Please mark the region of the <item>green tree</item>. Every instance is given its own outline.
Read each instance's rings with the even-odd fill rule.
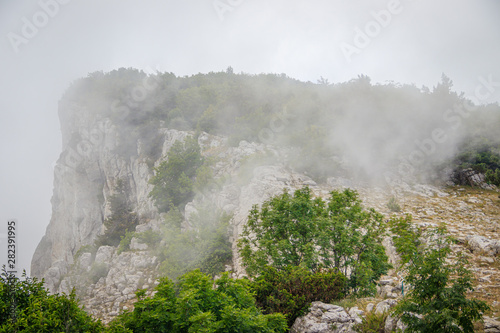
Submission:
[[[104,222],[106,229],[105,233],[98,238],[96,242],[98,246],[104,245],[117,246],[125,235],[127,231],[131,231],[138,223],[138,219],[136,215],[132,210],[129,203],[127,194],[128,188],[120,178],[117,182],[115,189],[115,194],[109,198],[111,214]]]
[[[323,268],[336,268],[349,278],[347,287],[354,293],[363,294],[372,294],[375,290],[375,281],[390,268],[381,241],[385,231],[385,225],[381,215],[372,210],[364,210],[355,191],[347,189],[342,192],[332,191],[328,203],[319,198],[313,198],[309,187],[295,191],[293,196],[286,192],[265,202],[260,210],[255,205],[249,215],[248,222],[245,226],[238,244],[240,252],[248,274],[252,276],[260,275],[268,265],[282,271],[288,266],[302,266],[315,273]]]
[[[6,271],[4,266],[0,279],[0,332],[10,333],[17,332],[31,332],[35,333],[46,332],[102,332],[105,328],[100,322],[95,320],[82,309],[80,308],[74,292],[68,295],[62,294],[50,295],[42,283],[35,278],[27,277],[24,272],[21,279]]]
[[[163,278],[157,288],[157,292],[152,298],[141,298],[135,303],[133,312],[126,312],[118,317],[110,326],[117,332],[126,332],[125,328],[134,333],[139,332],[151,333],[160,332],[210,332],[214,333],[249,332],[286,332],[287,328],[285,317],[281,314],[263,315],[257,307],[249,286],[249,280],[230,279],[228,273],[224,273],[220,278],[213,281],[211,277],[196,270],[183,275],[176,286],[170,279]]]
[[[473,323],[482,318],[483,312],[488,310],[489,306],[480,300],[467,298],[466,293],[473,290],[471,273],[467,268],[468,262],[462,257],[450,264],[448,256],[451,251],[450,244],[451,240],[445,236],[445,229],[439,229],[431,230],[426,232],[411,225],[411,217],[391,220],[391,229],[395,234],[395,247],[401,254],[406,273],[405,282],[409,289],[403,299],[395,308],[395,314],[401,316],[402,321],[408,326],[407,332],[458,332],[474,332]],[[421,240],[426,238],[427,242]]]
[[[175,142],[168,153],[167,160],[161,163],[155,170],[155,175],[151,178],[150,182],[154,187],[150,194],[160,212],[168,212],[172,206],[180,207],[190,201],[194,195],[193,188],[197,170],[203,163],[203,159],[200,152],[200,148],[196,139],[192,137],[188,137],[183,142],[179,141]]]

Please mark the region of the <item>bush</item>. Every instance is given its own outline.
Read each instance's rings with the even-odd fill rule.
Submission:
[[[255,294],[257,305],[266,313],[283,313],[287,318],[288,326],[291,327],[297,318],[305,314],[308,310],[312,301],[321,301],[327,303],[343,298],[346,283],[346,279],[344,275],[333,269],[326,270],[314,273],[302,267],[288,267],[284,270],[279,271],[274,268],[269,266],[255,280],[252,284],[252,289]]]
[[[24,272],[22,280],[9,273],[7,273],[4,266],[0,279],[0,332],[94,332],[96,333],[104,331],[104,327],[100,322],[95,320],[82,309],[80,307],[73,291],[69,295],[61,294],[50,295],[42,283],[35,278],[27,277]]]
[[[451,251],[450,246],[451,240],[446,237],[444,229],[436,229],[425,232],[411,225],[411,216],[404,218],[390,221],[392,231],[397,235],[394,240],[396,249],[401,255],[406,272],[405,284],[411,286],[402,301],[399,302],[395,309],[395,314],[401,316],[402,320],[408,327],[406,332],[474,332],[473,321],[481,320],[483,313],[490,308],[487,304],[476,299],[467,299],[467,292],[474,290],[472,283],[472,274],[467,268],[468,262],[462,257],[455,261],[450,261],[448,256]],[[424,236],[428,243],[421,242]]]
[[[388,316],[386,312],[379,314],[373,311],[374,312],[368,312],[362,319],[361,323],[354,326],[354,331],[361,333],[385,333],[385,323]]]
[[[137,237],[144,244],[146,244],[152,247],[156,245],[160,242],[161,238],[161,235],[157,232],[152,230],[148,230],[140,233],[135,233],[135,237]]]
[[[131,240],[136,234],[136,232],[130,231],[126,231],[125,235],[123,236],[122,237],[118,246],[117,253],[118,255],[122,253],[123,252],[128,251],[130,250],[130,246]]]
[[[495,171],[491,170],[487,170],[486,172],[485,179],[487,183],[492,184],[498,186],[500,186],[500,169],[496,169]]]
[[[395,198],[396,197],[391,197],[388,202],[387,205],[387,207],[390,211],[395,212],[399,212],[401,211],[401,207],[400,206]]]
[[[266,201],[259,210],[257,206],[252,209],[238,244],[242,259],[250,276],[256,276],[262,273],[268,264],[280,271],[289,266],[302,266],[313,272],[318,272],[325,268],[335,268],[348,277],[348,289],[355,294],[366,295],[373,294],[376,290],[375,282],[381,275],[386,273],[390,265],[381,242],[386,229],[382,216],[373,210],[364,210],[354,190],[346,190],[342,192],[332,191],[329,202],[325,202],[320,198],[313,199],[308,187],[295,191],[293,196],[286,193]]]
[[[126,312],[115,319],[110,325],[117,332],[126,332],[126,328],[134,333],[139,332],[153,333],[158,332],[210,332],[214,333],[249,332],[263,333],[286,332],[287,328],[285,319],[282,314],[263,315],[256,306],[247,280],[230,279],[226,272],[220,278],[214,281],[208,276],[197,270],[184,274],[176,285],[169,279],[163,278],[157,288],[156,294],[150,298],[141,298],[135,303],[133,312]]]

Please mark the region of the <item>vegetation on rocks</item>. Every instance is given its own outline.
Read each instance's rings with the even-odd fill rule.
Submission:
[[[451,250],[450,245],[451,240],[445,235],[445,231],[439,228],[425,231],[412,225],[410,215],[404,218],[394,219],[390,222],[392,231],[395,235],[394,243],[404,265],[405,276],[405,283],[408,287],[405,296],[398,304],[395,309],[395,314],[401,317],[402,321],[407,325],[407,332],[474,332],[474,322],[482,319],[484,312],[488,310],[489,306],[481,300],[467,298],[467,292],[474,290],[472,282],[472,272],[467,268],[468,262],[464,257],[460,257],[455,261],[448,261]]]
[[[270,333],[287,331],[285,316],[279,313],[263,315],[256,305],[247,280],[239,279],[231,279],[226,272],[219,278],[214,281],[211,277],[196,270],[183,275],[176,284],[166,278],[162,279],[157,288],[154,296],[147,298],[140,298],[135,304],[133,311],[123,313],[110,324],[110,332],[142,332],[146,333],[165,332],[209,332],[216,333],[257,332]]]
[[[167,212],[173,207],[182,207],[188,202],[194,198],[194,183],[198,169],[203,165],[203,159],[200,152],[200,148],[195,138],[189,137],[182,142],[177,140],[172,146],[167,155],[167,160],[161,163],[155,170],[155,175],[151,178],[150,182],[154,187],[150,194],[155,204],[160,212]]]
[[[252,282],[251,287],[255,294],[257,305],[266,313],[281,313],[286,316],[289,328],[291,327],[297,318],[305,314],[309,309],[310,304],[315,301],[321,301],[325,303],[331,303],[344,297],[346,279],[344,275],[335,269],[327,269],[316,272],[312,272],[303,267],[295,266],[289,266],[282,270],[278,270],[268,265],[263,272]]]
[[[129,189],[125,182],[121,178],[116,182],[115,193],[109,198],[111,214],[110,217],[103,221],[106,229],[103,235],[100,235],[96,242],[96,247],[102,246],[104,245],[115,246],[119,245],[120,241],[127,231],[131,231],[138,223],[138,219],[136,215],[132,210],[131,206],[129,203],[127,194]]]
[[[337,269],[348,278],[345,287],[345,291],[359,295],[372,295],[375,291],[375,281],[391,267],[381,242],[385,232],[385,224],[381,215],[371,209],[365,210],[362,206],[356,191],[348,189],[342,192],[332,191],[328,203],[320,198],[313,198],[310,188],[306,187],[298,190],[292,195],[286,192],[265,202],[260,209],[255,205],[251,211],[238,245],[247,273],[251,276],[257,276],[263,272],[268,265],[280,271],[290,266],[301,266],[312,272],[319,272],[323,269]]]
[[[4,266],[0,279],[0,332],[4,333],[21,332],[85,332],[96,333],[104,331],[104,325],[94,319],[80,307],[74,291],[68,295],[62,294],[58,294],[52,295],[45,289],[43,281],[39,281],[35,278],[28,277],[24,273],[22,278],[18,278],[14,275],[7,272]]]
[[[108,73],[96,72],[74,82],[63,98],[113,120],[118,125],[120,140],[119,154],[126,156],[137,154],[137,140],[141,140],[147,149],[144,153],[155,159],[159,158],[161,136],[156,135],[159,126],[181,130],[200,131],[229,137],[229,141],[236,145],[242,140],[295,148],[297,154],[288,161],[291,167],[321,182],[332,176],[354,176],[361,179],[369,179],[382,168],[399,165],[401,156],[408,158],[413,150],[420,153],[411,163],[411,168],[424,172],[427,179],[443,172],[449,167],[456,170],[468,165],[485,167],[494,173],[498,170],[499,144],[497,133],[500,119],[497,105],[472,106],[464,96],[453,91],[453,82],[444,75],[439,83],[432,89],[397,83],[373,84],[368,76],[362,75],[347,82],[333,84],[301,82],[282,74],[264,74],[254,75],[224,71],[180,77],[170,73],[147,74],[138,70],[121,68]],[[128,93],[144,83],[153,88],[139,101],[134,101]],[[352,160],[348,168],[342,168],[338,158],[344,156]],[[464,121],[468,113],[465,109],[474,111],[474,116]],[[432,134],[435,129],[442,129],[444,134],[439,136]],[[399,124],[413,124],[407,130]],[[489,180],[494,183],[496,178],[490,175]],[[168,205],[159,204],[164,209],[169,209]]]

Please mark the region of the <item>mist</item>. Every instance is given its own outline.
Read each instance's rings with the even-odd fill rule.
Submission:
[[[472,3],[465,1],[444,1],[437,3],[426,1],[361,1],[347,4],[339,1],[276,1],[271,4],[264,1],[194,1],[188,3],[168,1],[135,2],[131,1],[30,1],[16,2],[0,0],[0,89],[0,121],[2,168],[0,175],[0,234],[5,234],[7,219],[18,219],[18,268],[28,270],[32,254],[50,221],[53,169],[63,147],[57,111],[60,98],[73,81],[96,71],[106,72],[122,67],[133,67],[149,72],[171,72],[180,76],[224,70],[231,65],[236,73],[283,73],[300,81],[316,83],[321,77],[335,84],[349,81],[363,74],[371,78],[371,85],[394,83],[413,85],[420,90],[424,86],[433,91],[444,72],[453,82],[453,90],[477,104],[500,102],[500,24],[497,18],[500,8],[498,1],[486,0]],[[342,147],[350,162],[364,170],[375,170],[372,155],[398,156],[409,161],[412,152],[419,149],[418,144],[433,138],[434,129],[464,124],[472,118],[449,113],[447,122],[443,117],[448,105],[434,119],[430,110],[414,109],[415,118],[398,118],[397,101],[384,119],[371,117],[370,106],[358,98],[359,113],[348,114],[329,137],[333,148]],[[446,131],[447,140],[436,147],[435,157],[449,154],[460,140],[460,131],[466,127],[461,125],[458,131]],[[421,120],[420,132],[414,137],[410,132],[416,118]],[[395,130],[398,140],[381,129],[382,123]],[[361,121],[367,124],[355,133],[348,127]],[[374,153],[374,138],[380,138],[383,145]],[[4,236],[0,241],[3,264],[6,243]]]

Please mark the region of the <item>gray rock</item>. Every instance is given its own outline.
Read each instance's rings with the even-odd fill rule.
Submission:
[[[96,254],[95,261],[97,263],[108,263],[110,262],[115,250],[115,248],[111,246],[100,246]]]
[[[484,332],[489,333],[500,333],[500,321],[498,321],[492,318],[486,317],[484,317]]]
[[[84,269],[88,271],[89,270],[92,263],[92,254],[90,253],[82,253],[78,259],[77,265],[79,265],[79,267]]]
[[[467,241],[470,248],[474,253],[483,253],[488,254],[491,256],[497,256],[500,252],[500,240],[492,240],[487,238],[483,236],[475,235],[471,235],[466,237],[466,241]]]
[[[384,329],[386,333],[394,332],[396,328],[397,322],[397,318],[393,317],[390,315],[388,315],[386,319]]]
[[[360,322],[359,314],[363,312],[356,308],[351,311],[352,315],[346,312],[344,308],[335,305],[322,303],[323,302],[312,302],[309,313],[302,317],[297,318],[290,331],[292,333],[340,333],[338,332],[351,333],[355,332],[352,327],[357,323]]]
[[[393,307],[397,302],[395,300],[391,299],[386,299],[386,300],[379,302],[375,307],[375,313],[380,314],[385,313],[383,312],[388,312],[392,306]]]
[[[143,243],[141,243],[139,239],[135,237],[132,237],[130,244],[130,249],[133,250],[146,250],[148,249],[148,245]]]

